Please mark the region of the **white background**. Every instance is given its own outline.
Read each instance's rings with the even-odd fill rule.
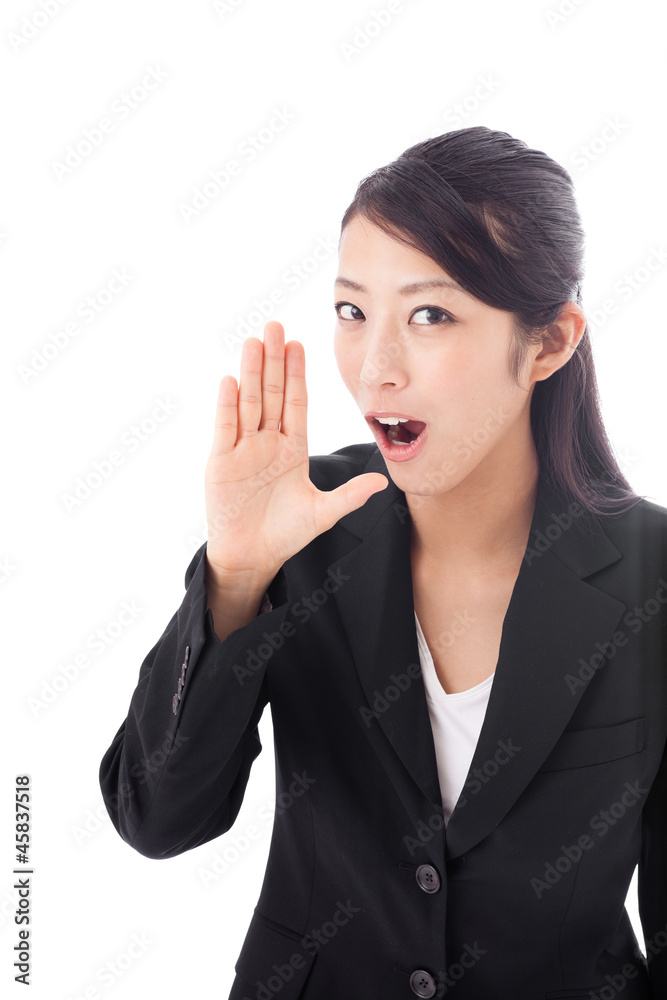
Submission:
[[[383,3],[239,0],[233,4],[163,0],[44,1],[4,0],[0,14],[1,92],[0,308],[5,360],[0,371],[4,484],[0,540],[5,720],[1,765],[0,933],[3,983],[13,976],[13,775],[32,775],[33,998],[226,996],[263,876],[272,824],[258,818],[275,793],[270,711],[259,725],[264,749],[253,768],[241,813],[228,835],[171,860],[147,860],[121,841],[103,809],[97,774],[100,760],[126,713],[142,661],[183,599],[185,567],[205,538],[203,474],[211,442],[218,383],[224,373],[239,374],[240,323],[280,288],[286,301],[272,313],[305,346],[309,392],[309,452],[320,455],[372,436],[339,378],[332,351],[335,249],[293,290],[284,275],[306,260],[320,240],[337,241],[342,215],[362,177],[421,139],[470,124],[502,129],[549,154],[571,171],[588,241],[582,305],[589,316],[605,419],[616,453],[635,490],[667,506],[662,411],[665,271],[660,266],[628,297],[616,285],[666,245],[663,53],[655,3],[600,0],[537,2],[452,4],[429,0],[407,1],[365,46],[349,49]],[[243,163],[241,172],[187,223],[180,208],[233,157]],[[119,447],[125,461],[85,499],[69,510],[63,497]],[[240,146],[268,124],[277,108],[294,117],[252,161],[239,155]],[[91,153],[58,175],[57,164],[105,117],[114,124]],[[136,618],[98,655],[87,644],[97,628],[112,628],[124,602],[137,607]],[[132,452],[124,435],[165,399],[173,412]],[[151,943],[119,978],[100,980],[100,969],[124,956],[134,933]],[[90,295],[100,304],[115,268],[128,284],[88,323],[79,306]],[[130,112],[117,109],[152,69],[152,89]],[[52,682],[84,651],[90,664],[54,693]],[[201,875],[218,853],[230,859],[228,870],[205,888]],[[245,852],[233,847],[253,823],[260,835]],[[52,338],[74,321],[79,331],[54,351]],[[634,881],[628,905],[639,936]],[[601,305],[610,298],[617,311],[606,316]]]

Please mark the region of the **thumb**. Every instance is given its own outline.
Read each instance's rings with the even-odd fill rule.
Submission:
[[[380,473],[367,473],[355,477],[333,490],[320,493],[319,500],[320,508],[318,512],[318,533],[327,530],[345,515],[360,507],[375,493],[387,487],[389,483],[388,477]]]

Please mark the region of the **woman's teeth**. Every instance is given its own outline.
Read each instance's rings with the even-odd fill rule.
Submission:
[[[390,417],[384,418],[377,418],[379,423],[385,425],[387,437],[393,444],[400,445],[409,445],[414,437],[408,430],[401,425],[408,422],[407,418]]]

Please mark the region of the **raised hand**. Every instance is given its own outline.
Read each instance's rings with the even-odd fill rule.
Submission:
[[[307,399],[304,346],[296,339],[285,344],[283,325],[271,320],[264,327],[264,342],[256,337],[246,339],[242,348],[240,384],[229,374],[220,381],[213,444],[206,468],[205,484],[208,531],[207,556],[209,571],[216,580],[270,581],[285,561],[346,514],[363,505],[371,495],[387,486],[387,477],[377,472],[358,475],[332,491],[321,491],[310,481],[307,439]]]

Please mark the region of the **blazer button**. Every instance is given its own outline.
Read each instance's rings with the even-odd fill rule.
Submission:
[[[421,889],[426,892],[431,893],[437,892],[441,885],[440,877],[436,869],[431,864],[422,864],[417,868],[415,873],[417,882]]]
[[[427,972],[423,970],[415,970],[410,977],[410,986],[412,990],[418,997],[429,998],[433,997],[436,992],[436,986],[434,978]]]

